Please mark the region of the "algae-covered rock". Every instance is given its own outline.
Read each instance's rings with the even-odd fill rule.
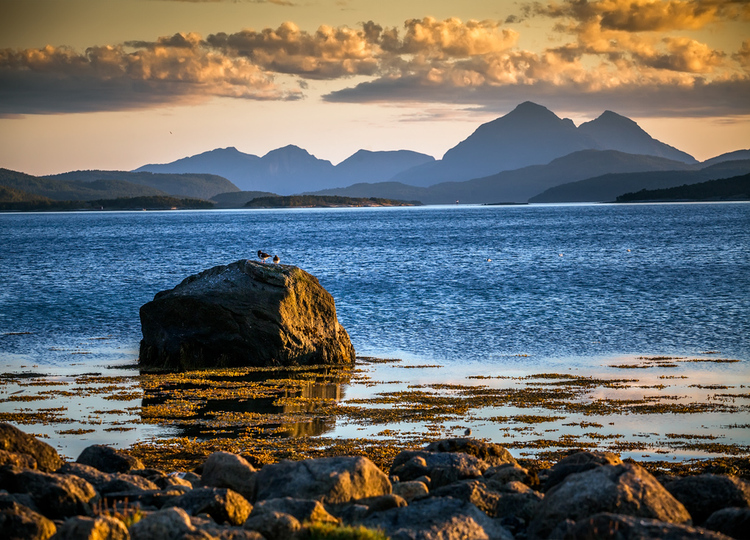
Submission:
[[[139,363],[144,367],[185,370],[218,367],[330,364],[347,364],[353,362],[355,354],[348,334],[338,322],[333,298],[319,283],[315,277],[295,266],[270,264],[241,260],[226,266],[218,266],[187,278],[173,289],[157,293],[154,300],[143,305],[140,310],[143,338],[141,342]]]

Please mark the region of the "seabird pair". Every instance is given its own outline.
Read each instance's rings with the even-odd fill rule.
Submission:
[[[262,251],[263,250],[258,250],[257,254],[260,259],[261,259],[264,264],[268,258],[270,258],[269,254]],[[281,259],[277,256],[279,255],[274,255],[272,260],[274,264],[279,264],[280,260]]]

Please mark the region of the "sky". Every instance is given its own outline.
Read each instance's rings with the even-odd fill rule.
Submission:
[[[609,109],[634,120],[652,136],[702,160],[730,151],[750,148],[750,0],[562,0],[534,2],[503,0],[0,0],[0,167],[38,175],[82,169],[131,170],[148,163],[162,163],[229,145],[259,156],[291,143],[336,164],[360,149],[379,150],[411,149],[439,158],[483,123],[506,114],[523,101],[533,101],[580,125]]]

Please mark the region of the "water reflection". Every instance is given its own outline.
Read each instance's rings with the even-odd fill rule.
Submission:
[[[235,437],[248,434],[256,438],[317,436],[332,432],[336,426],[336,416],[330,412],[344,397],[351,378],[351,370],[339,367],[314,367],[310,368],[287,368],[206,371],[167,375],[142,374],[140,378],[143,391],[141,418],[144,423],[155,423],[176,430],[178,436],[203,439]]]

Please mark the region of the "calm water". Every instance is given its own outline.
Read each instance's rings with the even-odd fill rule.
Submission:
[[[750,204],[717,204],[454,207],[325,210],[0,214],[0,362],[6,366],[29,364],[62,366],[100,361],[135,361],[140,337],[139,307],[160,291],[203,269],[253,256],[259,247],[316,275],[335,298],[340,321],[349,332],[358,354],[454,363],[479,362],[502,369],[507,363],[537,365],[553,358],[587,358],[623,354],[695,354],[712,349],[735,358],[750,360]]]

